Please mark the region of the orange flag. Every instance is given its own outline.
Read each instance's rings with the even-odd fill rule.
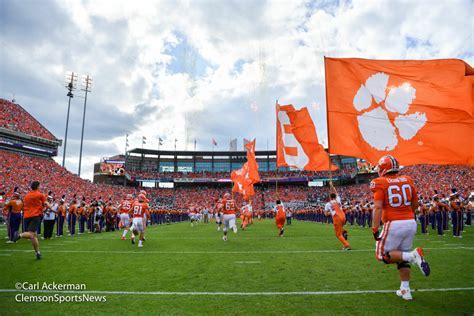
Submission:
[[[359,157],[376,164],[381,156],[389,154],[397,158],[402,165],[423,164],[445,164],[474,165],[474,88],[474,70],[462,60],[451,59],[418,61],[394,61],[380,60],[325,58],[329,149],[330,153]]]
[[[246,162],[241,169],[232,171],[231,175],[231,179],[234,184],[232,191],[237,192],[243,195],[244,199],[248,200],[250,197],[255,195],[253,184],[249,178],[248,162]]]
[[[336,170],[337,166],[330,164],[330,157],[319,142],[314,124],[306,107],[296,111],[292,105],[282,105],[277,104],[276,107],[277,124],[276,128],[277,132],[276,138],[277,148],[277,167],[292,167],[312,171],[316,171],[329,170],[331,165],[331,170]]]
[[[256,141],[254,138],[254,140],[246,144],[245,146],[247,150],[248,175],[248,177],[251,181],[252,184],[257,183],[261,181],[258,171],[258,164],[256,160],[255,151],[255,147]]]

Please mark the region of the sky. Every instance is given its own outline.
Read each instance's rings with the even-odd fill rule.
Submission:
[[[147,139],[146,148],[158,148],[158,138],[165,140],[160,149],[174,149],[174,139],[178,149],[193,149],[196,138],[197,150],[212,150],[212,137],[217,141],[216,150],[228,150],[230,139],[237,138],[242,149],[242,138],[257,138],[257,150],[275,149],[275,103],[292,104],[298,108],[307,106],[316,125],[318,136],[324,146],[327,141],[323,57],[355,57],[377,59],[418,59],[461,58],[474,67],[474,1],[449,0],[389,1],[368,0],[358,1],[264,1],[254,0],[120,1],[94,0],[88,1],[0,0],[0,98],[10,99],[14,98],[58,138],[64,139],[67,108],[66,73],[72,71],[79,73],[78,88],[72,100],[67,148],[66,168],[77,174],[84,98],[84,92],[80,90],[82,76],[89,75],[93,78],[91,92],[88,96],[81,177],[92,179],[93,163],[125,151],[125,135],[129,134],[129,148],[141,147],[142,135]],[[56,161],[61,162],[64,149],[60,148]]]

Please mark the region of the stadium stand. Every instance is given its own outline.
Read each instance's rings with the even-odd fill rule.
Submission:
[[[70,200],[75,193],[79,199],[85,197],[87,201],[102,199],[104,201],[119,201],[128,193],[137,193],[138,188],[98,184],[83,179],[71,173],[49,158],[35,157],[20,153],[9,152],[0,150],[0,188],[10,195],[15,187],[19,187],[22,192],[27,192],[31,181],[35,179],[41,182],[44,191],[52,191],[55,197],[66,196],[66,200]],[[418,188],[419,195],[425,197],[431,197],[436,189],[443,196],[449,196],[452,188],[456,188],[465,199],[473,189],[474,168],[458,166],[440,166],[418,165],[404,168],[403,173],[413,177]],[[152,202],[158,207],[166,209],[178,209],[183,210],[192,205],[211,208],[224,193],[230,191],[230,184],[226,187],[214,187],[197,184],[193,186],[177,187],[173,189],[146,189]],[[273,185],[257,186],[253,204],[256,209],[268,208],[277,198],[287,203],[293,202],[320,204],[327,201],[327,187],[321,187],[312,188],[305,185],[280,185],[277,193]],[[371,199],[371,193],[367,184],[339,186],[338,191],[343,201],[352,205],[365,202]],[[236,200],[241,201],[240,196],[236,195]]]
[[[131,178],[146,180],[148,179],[171,178],[193,178],[191,179],[200,178],[229,178],[229,172],[157,172],[156,170],[140,171],[136,170],[126,171]],[[291,171],[279,171],[278,173],[275,171],[260,171],[259,174],[264,179],[282,177],[310,177],[315,178],[328,176],[328,172]],[[344,176],[348,177],[355,176],[356,172],[355,168],[343,168],[332,173],[334,177]]]
[[[4,99],[0,99],[0,127],[35,136],[50,140],[56,140],[56,137],[48,130],[42,125],[28,112],[19,105]]]

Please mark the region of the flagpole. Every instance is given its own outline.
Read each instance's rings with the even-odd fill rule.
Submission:
[[[275,141],[276,149],[276,188],[276,192],[277,198],[279,198],[278,189],[278,170],[279,172],[278,163],[278,130],[277,132],[278,126],[277,127],[278,121],[278,111],[274,111],[276,112],[276,117],[275,115],[276,120],[276,124],[275,137],[276,143]],[[278,106],[278,98],[276,101],[275,108]]]
[[[324,62],[325,80],[325,84],[326,104],[326,110],[327,130],[328,149],[329,163],[329,179],[330,187],[334,186],[333,185],[332,174],[331,166],[330,147],[330,134],[329,121],[328,102],[328,96],[327,81],[326,62],[326,56],[324,56]]]

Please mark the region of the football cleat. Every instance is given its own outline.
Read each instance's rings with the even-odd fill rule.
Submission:
[[[236,226],[233,226],[233,232],[236,233],[238,232],[236,231],[238,231]]]
[[[143,246],[140,242],[138,245],[139,248],[142,248]]]
[[[419,247],[412,251],[412,252],[414,260],[413,264],[414,263],[419,267],[421,271],[424,276],[429,276],[430,274],[430,269],[429,265],[424,259],[424,253],[422,249],[422,248],[419,248]]]
[[[397,293],[397,296],[401,297],[405,300],[411,300],[413,299],[411,294],[411,290],[409,289],[399,289],[401,290],[397,290],[396,295]]]
[[[342,250],[345,251],[350,251],[351,249],[350,245],[349,247],[343,247]]]
[[[36,253],[36,259],[39,260],[40,260],[42,256],[41,257],[41,253]]]
[[[225,234],[222,239],[224,240],[222,241],[227,241],[227,237]]]
[[[135,244],[135,239],[133,236],[131,239],[131,243],[134,244]]]
[[[125,240],[125,237],[123,236],[122,235],[121,240]]]

